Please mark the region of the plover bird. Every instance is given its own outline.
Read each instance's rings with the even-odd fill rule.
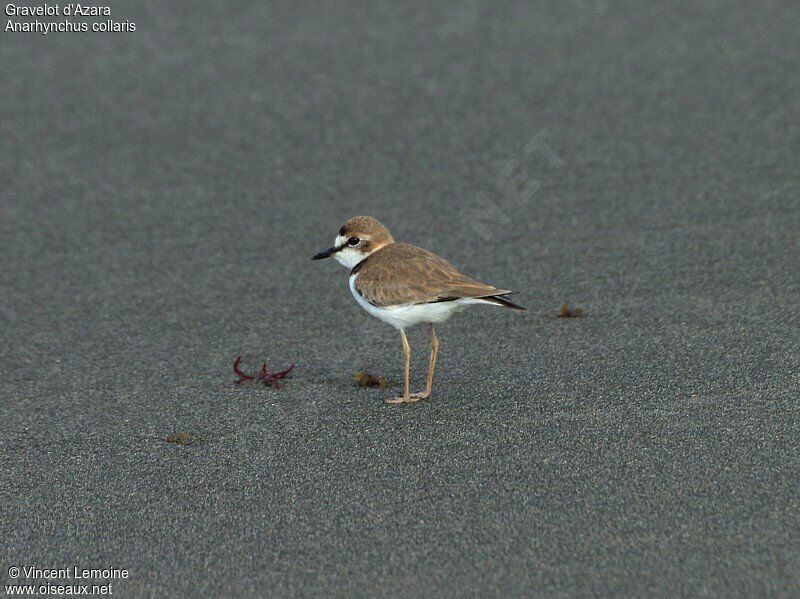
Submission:
[[[504,297],[515,292],[479,282],[461,273],[445,259],[423,249],[407,243],[396,243],[387,229],[377,219],[367,216],[357,216],[349,220],[341,227],[332,247],[313,256],[313,261],[332,256],[341,264],[350,269],[349,287],[358,304],[373,316],[400,330],[404,355],[404,394],[386,403],[402,403],[415,402],[430,396],[439,343],[433,325],[445,321],[453,314],[477,304],[499,306],[521,311],[526,310]],[[409,374],[410,366],[410,348],[405,331],[407,327],[428,322],[431,336],[429,368],[425,391],[410,394]]]

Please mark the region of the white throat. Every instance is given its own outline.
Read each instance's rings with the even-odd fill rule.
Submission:
[[[337,236],[334,242],[334,247],[338,249],[333,256],[339,263],[348,268],[351,269],[364,259],[369,255],[347,245],[347,238],[342,236]]]

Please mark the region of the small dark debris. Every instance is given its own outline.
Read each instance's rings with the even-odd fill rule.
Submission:
[[[194,444],[194,441],[189,433],[181,433],[177,435],[169,434],[166,438],[167,443],[177,445],[190,445]]]
[[[585,316],[583,309],[579,308],[574,308],[571,310],[568,305],[568,303],[564,303],[559,310],[557,314],[557,318],[580,318]]]
[[[354,381],[357,386],[367,388],[372,388],[376,387],[381,388],[385,388],[389,385],[387,379],[366,371],[356,371],[354,374]]]

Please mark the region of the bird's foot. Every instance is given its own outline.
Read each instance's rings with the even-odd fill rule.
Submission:
[[[386,403],[392,404],[409,403],[414,403],[420,401],[429,397],[429,394],[425,392],[421,392],[417,393],[413,393],[406,396],[401,396],[391,399],[386,400]]]

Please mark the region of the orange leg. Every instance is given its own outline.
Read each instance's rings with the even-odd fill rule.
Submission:
[[[439,342],[435,332],[433,323],[429,324],[431,336],[431,341],[429,365],[429,369],[426,384],[426,390],[422,392],[411,394],[411,398],[425,399],[430,397],[435,366],[438,353]]]
[[[401,328],[401,336],[403,345],[404,359],[404,395],[386,401],[386,403],[409,403],[419,401],[420,398],[413,397],[410,393],[410,385],[409,381],[410,375],[410,346],[404,331]]]

